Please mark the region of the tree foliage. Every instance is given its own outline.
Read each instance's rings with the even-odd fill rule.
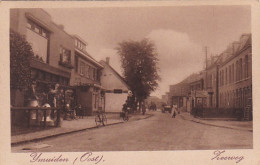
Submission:
[[[28,87],[31,83],[31,79],[30,58],[33,57],[33,53],[32,49],[30,45],[25,39],[25,38],[18,33],[13,31],[10,31],[10,85],[12,89],[19,89],[21,90]]]
[[[158,82],[160,78],[158,74],[158,60],[155,45],[148,39],[144,39],[140,42],[136,41],[124,41],[120,43],[117,49],[119,55],[121,59],[121,66],[123,69],[123,76],[130,87],[135,97],[140,101],[142,101],[148,97],[152,91],[154,91],[158,86]]]

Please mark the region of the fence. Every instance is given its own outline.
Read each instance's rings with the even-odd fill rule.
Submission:
[[[239,108],[197,108],[197,107],[192,109],[191,114],[195,116],[195,117],[208,118],[236,118],[238,120],[242,120],[244,116],[243,109]]]
[[[47,118],[47,111],[49,114],[49,111],[51,115],[54,119],[55,123],[54,125],[57,127],[60,126],[60,120],[61,112],[61,108],[52,108],[34,107],[12,107],[11,110],[11,125],[14,126],[15,124],[15,117],[17,113],[17,112],[21,113],[26,116],[27,124],[28,129],[32,124],[32,120],[31,117],[32,113],[35,113],[36,117],[35,122],[36,125],[41,125],[45,128],[46,128]],[[43,117],[43,121],[42,123],[42,119]]]

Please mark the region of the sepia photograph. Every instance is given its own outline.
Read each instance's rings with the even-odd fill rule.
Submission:
[[[208,6],[141,7],[73,8],[10,8],[10,58],[11,148],[12,152],[32,152],[109,151],[134,151],[236,149],[253,149],[252,65],[251,7],[247,5],[233,6]]]
[[[3,37],[2,47],[9,47],[1,50],[1,73],[0,78],[3,107],[1,125],[2,130],[0,162],[20,164],[68,164],[72,165],[91,164],[205,164],[256,164],[260,162],[256,157],[260,143],[256,140],[259,136],[257,104],[258,79],[256,61],[260,58],[255,55],[260,48],[258,36],[255,10],[260,7],[251,3],[194,3],[148,2],[74,2],[69,2],[15,3],[3,3],[0,14],[5,23],[0,29],[0,37]]]

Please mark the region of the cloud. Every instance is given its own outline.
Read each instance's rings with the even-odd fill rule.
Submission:
[[[190,40],[188,34],[184,33],[177,32],[172,30],[158,29],[159,30],[154,30],[149,33],[146,37],[152,40],[156,47],[158,54],[160,71],[159,72],[161,79],[160,83],[158,88],[152,95],[160,96],[164,94],[169,91],[169,85],[177,83],[181,81],[192,73],[202,70],[203,66],[203,62],[205,59],[205,53],[202,52],[203,48],[199,46],[195,43]],[[89,45],[87,49],[90,54],[98,61],[103,60],[107,57],[110,57],[110,64],[120,75],[122,72],[120,59],[115,49],[111,48],[101,48],[97,46]]]
[[[155,44],[157,49],[159,61],[160,74],[162,79],[160,83],[157,91],[152,94],[155,95],[161,95],[169,90],[169,85],[177,83],[181,81],[186,77],[192,73],[202,70],[203,66],[203,61],[205,60],[205,56],[203,52],[203,48],[192,42],[187,34],[178,32],[172,30],[158,29],[159,30],[154,30],[149,33],[147,37],[151,39]]]

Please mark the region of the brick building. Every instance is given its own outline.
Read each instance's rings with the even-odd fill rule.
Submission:
[[[251,34],[243,34],[240,38],[237,46],[233,48],[233,52],[226,55],[227,56],[222,55],[222,62],[219,67],[219,107],[234,108],[240,108],[244,109],[246,106],[251,105],[252,93],[252,51],[251,38]]]
[[[186,102],[187,104],[187,111],[191,111],[195,107],[207,108],[208,110],[221,109],[229,110],[230,114],[236,111],[230,111],[233,110],[243,111],[245,119],[252,119],[252,47],[251,34],[243,34],[238,41],[231,43],[224,52],[217,56],[213,56],[207,60],[206,69],[199,74],[193,74],[191,75],[180,83],[170,87],[170,95],[173,104],[180,98],[185,99],[185,94],[182,96],[178,90],[182,87],[186,86],[184,82],[188,83],[190,88],[188,93]]]

